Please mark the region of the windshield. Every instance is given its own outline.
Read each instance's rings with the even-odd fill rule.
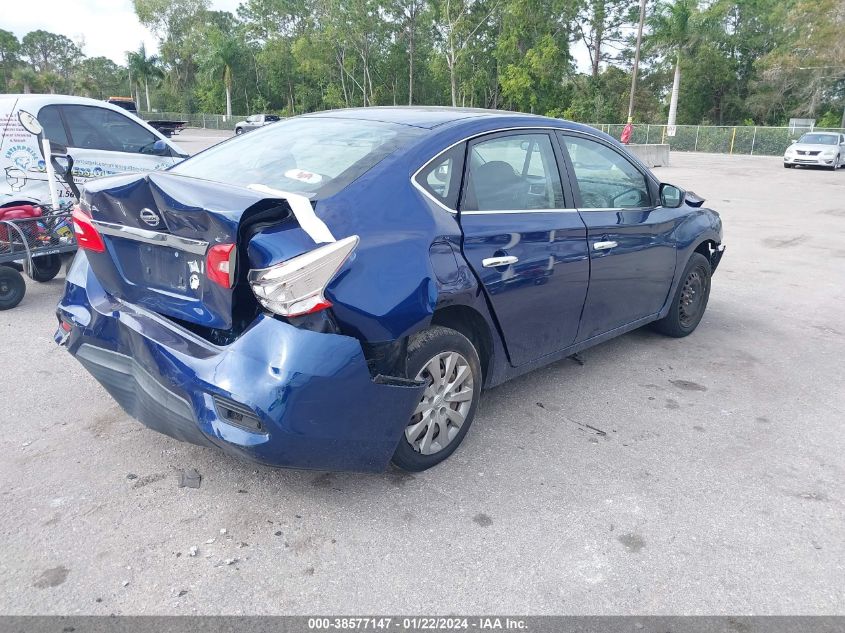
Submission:
[[[836,145],[838,136],[831,134],[809,133],[804,135],[799,139],[799,143],[806,144],[813,144]]]
[[[339,191],[395,150],[406,145],[424,132],[420,129],[390,123],[322,117],[299,117],[282,121],[213,147],[175,166],[172,171],[179,174],[241,186],[260,184],[287,192],[318,195],[324,197]]]

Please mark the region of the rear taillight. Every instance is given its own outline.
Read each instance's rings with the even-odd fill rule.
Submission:
[[[331,303],[324,296],[325,288],[357,246],[359,240],[358,236],[351,236],[337,242],[333,242],[309,252],[268,268],[249,271],[249,281],[253,292],[261,305],[270,311],[286,317],[293,317],[311,313],[330,307]]]
[[[235,280],[236,252],[235,244],[219,244],[210,248],[206,257],[206,273],[209,279],[214,282],[225,288],[232,288]]]
[[[73,209],[72,216],[73,225],[76,241],[79,247],[91,251],[101,253],[105,251],[105,245],[102,237],[93,224],[91,219],[78,205]]]

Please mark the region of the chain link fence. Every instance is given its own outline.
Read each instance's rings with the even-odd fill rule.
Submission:
[[[797,140],[803,133],[811,131],[845,133],[845,129],[831,128],[806,128],[784,127],[677,125],[674,136],[668,136],[666,124],[635,124],[630,142],[637,144],[670,144],[670,150],[748,155],[781,155],[793,140]],[[246,117],[234,115],[229,117],[220,114],[163,112],[138,112],[143,120],[164,120],[185,121],[187,127],[221,130],[234,130],[235,124]],[[625,124],[588,124],[618,139],[621,135]]]
[[[750,126],[711,126],[677,125],[674,136],[668,136],[666,125],[650,124],[635,124],[630,142],[638,144],[653,144],[660,143],[669,144],[672,151],[690,151],[746,155],[761,155],[780,156],[792,142],[808,131],[845,133],[845,129],[833,128],[806,128]],[[625,124],[589,124],[617,139],[621,136]]]
[[[138,112],[138,116],[142,119],[146,121],[166,120],[171,121],[182,121],[186,122],[186,127],[190,127],[221,130],[234,130],[236,123],[245,119],[247,117],[234,115],[227,117],[226,115],[202,113],[150,112]]]

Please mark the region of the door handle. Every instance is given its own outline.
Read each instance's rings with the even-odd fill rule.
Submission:
[[[608,250],[617,247],[618,243],[615,241],[597,241],[599,242],[594,242],[593,246],[594,250],[598,250],[599,251],[604,250]]]
[[[500,256],[487,258],[482,260],[482,266],[486,268],[492,268],[514,264],[518,262],[518,257],[514,256]]]

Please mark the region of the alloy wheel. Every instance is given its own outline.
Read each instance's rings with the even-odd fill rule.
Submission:
[[[425,455],[430,455],[441,451],[457,436],[469,413],[473,402],[474,390],[474,378],[470,364],[464,356],[457,352],[441,352],[431,358],[418,373],[416,379],[427,384],[419,404],[412,415],[411,422],[405,429],[406,438],[414,450]]]

